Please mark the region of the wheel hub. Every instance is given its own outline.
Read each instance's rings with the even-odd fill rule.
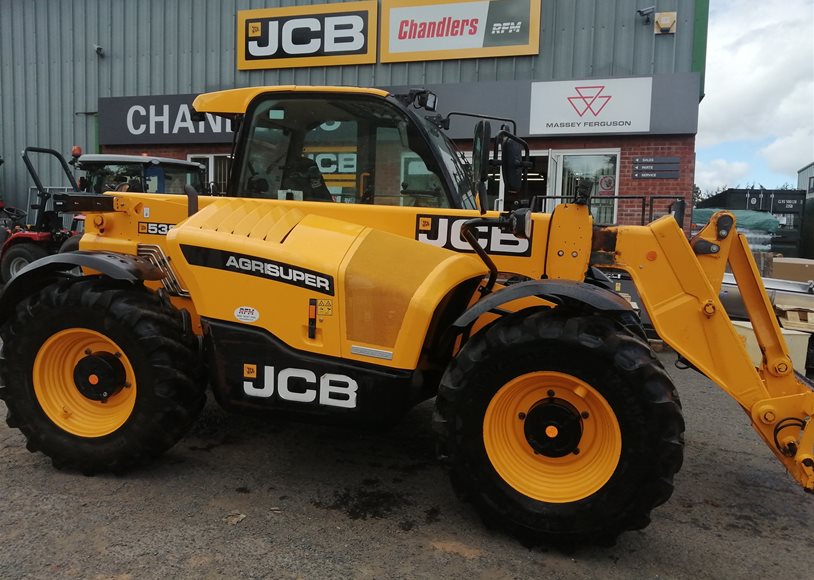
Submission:
[[[124,366],[117,355],[107,352],[102,351],[90,353],[80,360],[76,365],[73,372],[73,377],[77,390],[87,399],[104,402],[127,386],[126,381],[127,374]]]
[[[579,411],[572,405],[565,400],[551,397],[538,403],[527,413],[524,423],[524,432],[526,439],[536,454],[554,458],[563,457],[572,453],[579,453],[579,443],[583,433],[582,421]]]

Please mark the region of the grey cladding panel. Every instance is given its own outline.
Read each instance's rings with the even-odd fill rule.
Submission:
[[[17,155],[26,145],[49,146],[65,153],[76,143],[89,152],[97,151],[97,116],[99,97],[187,94],[244,86],[287,83],[380,86],[468,83],[485,83],[488,94],[490,82],[622,77],[690,72],[695,0],[585,0],[542,0],[540,54],[533,56],[313,68],[296,70],[236,71],[236,12],[240,10],[318,4],[335,0],[0,0],[0,153],[7,161],[0,170],[0,192],[10,204],[22,205],[29,179]],[[655,5],[661,10],[676,10],[679,15],[679,33],[656,38],[635,13],[637,7]],[[61,184],[56,166],[43,169],[45,182]],[[93,44],[104,46],[104,58],[95,55]],[[512,97],[523,115],[522,94]]]

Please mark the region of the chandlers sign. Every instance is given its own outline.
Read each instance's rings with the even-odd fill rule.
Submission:
[[[230,143],[233,139],[231,121],[207,113],[203,120],[193,120],[192,102],[197,95],[192,94],[99,98],[99,143],[103,145],[170,143]]]
[[[381,63],[396,62],[472,58],[539,54],[540,17],[541,2],[537,0],[382,0],[382,28]]]
[[[238,11],[237,16],[237,62],[239,70],[339,65],[367,64],[376,62],[377,34],[377,0],[366,1]]]
[[[652,85],[653,81],[651,77],[620,79],[596,79],[572,81],[536,82],[531,84],[530,120],[529,135],[623,133],[650,132]]]

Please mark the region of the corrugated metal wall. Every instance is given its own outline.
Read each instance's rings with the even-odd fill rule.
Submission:
[[[243,9],[329,3],[323,0],[0,0],[0,153],[7,161],[0,171],[0,192],[11,205],[22,205],[30,181],[18,154],[27,145],[46,146],[66,153],[74,143],[93,153],[97,148],[96,114],[99,97],[189,93],[262,84],[332,84],[370,86],[409,85],[506,80],[554,80],[634,76],[690,71],[692,66],[694,12],[699,0],[542,0],[540,55],[519,57],[238,72],[236,68],[236,12]],[[678,11],[677,34],[656,36],[636,13],[636,9],[656,5],[659,11]],[[45,184],[63,184],[55,165],[42,168]],[[100,44],[105,54],[99,57],[93,47]]]

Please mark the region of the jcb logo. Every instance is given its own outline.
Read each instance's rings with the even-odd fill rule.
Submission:
[[[417,216],[415,236],[416,240],[436,246],[460,252],[473,252],[472,248],[469,244],[461,235],[461,227],[468,218],[460,218],[429,216]],[[474,232],[479,244],[487,253],[497,255],[512,255],[529,256],[531,249],[531,236],[527,239],[518,238],[510,233],[502,232],[497,225],[492,226],[478,226]]]
[[[282,400],[304,403],[316,403],[320,405],[352,409],[356,407],[358,385],[355,380],[345,375],[326,373],[319,377],[313,372],[306,369],[288,368],[275,371],[274,366],[263,366],[262,377],[258,375],[258,368],[256,364],[243,364],[243,391],[248,397],[269,398],[276,394]]]
[[[242,11],[238,13],[239,69],[271,68],[328,64],[357,64],[365,62],[375,62],[376,3],[368,1],[321,6]]]

